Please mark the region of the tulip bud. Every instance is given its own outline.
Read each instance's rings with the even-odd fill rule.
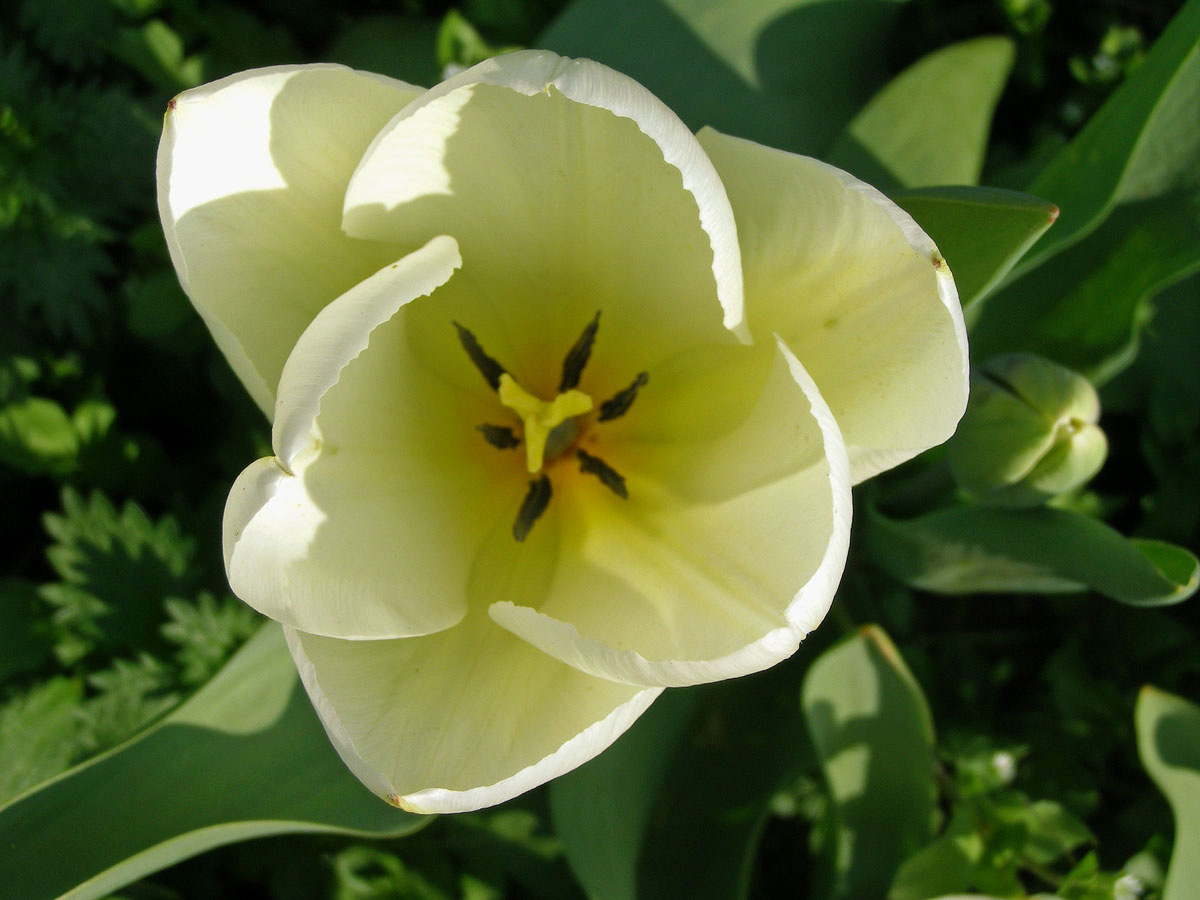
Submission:
[[[963,491],[983,504],[1014,507],[1033,506],[1088,482],[1102,466],[1107,450],[1106,436],[1096,424],[1100,410],[1097,392],[1083,376],[1041,357],[1028,354],[1010,354],[992,358],[971,374],[971,392],[965,415],[948,446],[948,459],[954,478]]]

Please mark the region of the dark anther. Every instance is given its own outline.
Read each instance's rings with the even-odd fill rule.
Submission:
[[[548,477],[543,475],[539,480],[529,482],[529,487],[517,515],[512,531],[514,538],[519,542],[524,540],[534,524],[544,512],[548,505],[552,494],[551,484]]]
[[[603,460],[590,454],[583,450],[577,450],[577,457],[580,463],[580,472],[597,476],[603,484],[623,499],[628,499],[628,492],[626,486],[625,479]]]
[[[469,357],[493,390],[498,390],[500,377],[506,370],[495,360],[486,354],[476,338],[472,333],[457,322],[453,322],[461,344]]]
[[[598,420],[602,422],[617,418],[625,414],[633,404],[639,389],[648,383],[648,372],[640,372],[631,384],[600,405]]]
[[[561,393],[577,387],[582,373],[589,359],[599,325],[600,313],[599,310],[593,319],[585,328],[581,335],[569,351],[564,359],[558,392]]]
[[[520,440],[509,427],[485,423],[476,427],[487,442],[498,449],[508,449],[515,448],[520,444]]]

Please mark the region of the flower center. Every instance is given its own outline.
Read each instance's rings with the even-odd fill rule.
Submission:
[[[591,395],[577,389],[583,370],[589,360],[601,317],[598,311],[563,360],[558,392],[552,400],[545,401],[524,389],[501,364],[485,352],[474,334],[457,322],[453,323],[464,351],[491,388],[497,392],[501,403],[519,417],[522,423],[520,437],[508,426],[486,423],[476,426],[486,441],[497,449],[506,450],[525,444],[525,463],[528,473],[539,477],[531,480],[513,526],[514,539],[521,542],[547,507],[552,495],[552,483],[543,470],[547,464],[565,455],[574,447],[580,472],[591,475],[620,498],[628,499],[625,478],[603,460],[575,446],[583,430],[581,419],[596,407]],[[640,372],[629,385],[599,405],[595,423],[601,423],[622,416],[629,410],[639,391],[648,381],[647,372]]]
[[[536,474],[542,469],[544,463],[559,456],[573,443],[580,430],[575,418],[591,411],[594,405],[591,397],[581,391],[573,389],[560,393],[548,404],[522,388],[506,371],[499,378],[499,398],[502,404],[511,409],[522,419],[526,452],[526,466],[529,473]]]

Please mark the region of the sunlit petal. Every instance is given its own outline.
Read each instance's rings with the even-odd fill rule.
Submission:
[[[159,205],[166,238],[179,278],[233,368],[258,404],[269,413],[284,362],[302,331],[324,305],[401,253],[396,247],[348,238],[341,230],[341,208],[347,183],[364,150],[382,126],[423,90],[398,81],[331,65],[277,67],[241,73],[178,95],[167,110],[158,157]]]
[[[231,586],[244,601],[281,622],[312,632],[348,638],[381,638],[427,633],[451,626],[465,614],[467,573],[489,518],[521,496],[521,472],[506,474],[497,451],[486,444],[472,426],[491,408],[484,397],[457,390],[422,365],[410,350],[407,313],[421,304],[436,305],[438,289],[459,263],[453,240],[443,237],[375,274],[324,309],[301,338],[281,379],[275,433],[277,457],[259,461],[245,471],[232,490],[225,517],[225,554]],[[463,514],[474,509],[481,518]]]
[[[365,785],[394,804],[415,812],[459,812],[502,802],[581,764],[614,742],[660,693],[593,677],[559,663],[495,625],[481,611],[446,631],[425,637],[369,642],[350,642],[285,630],[304,684],[339,754]]]
[[[666,107],[633,81],[593,62],[564,60],[550,53],[531,51],[494,58],[436,87],[391,122],[371,145],[348,187],[345,217],[346,232],[360,237],[404,243],[423,240],[433,233],[454,234],[468,263],[487,273],[485,287],[493,308],[504,309],[504,321],[464,321],[494,355],[502,356],[524,388],[551,397],[560,377],[559,361],[597,310],[603,313],[590,371],[615,362],[614,351],[644,367],[684,345],[717,339],[717,330],[742,328],[741,272],[733,217],[717,175],[692,134]]]
[[[721,175],[734,208],[742,248],[748,318],[757,337],[778,332],[808,369],[837,419],[849,449],[853,482],[857,483],[949,438],[962,414],[968,393],[966,334],[953,280],[938,250],[910,217],[877,191],[841,171],[817,161],[704,129],[698,136]]]

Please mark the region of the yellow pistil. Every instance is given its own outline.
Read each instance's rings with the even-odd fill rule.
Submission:
[[[574,417],[590,412],[594,405],[592,398],[584,392],[574,389],[559,393],[551,402],[546,402],[525,390],[506,372],[499,376],[499,398],[504,405],[516,412],[523,420],[527,470],[531,474],[539,472],[543,466],[547,440],[553,430]]]

